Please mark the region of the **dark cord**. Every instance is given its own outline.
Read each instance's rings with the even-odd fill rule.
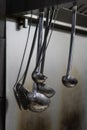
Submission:
[[[42,73],[43,75],[45,61],[45,57],[46,49],[45,50],[47,41],[46,33],[49,25],[49,23],[50,10],[48,7],[47,9],[46,22],[45,29],[44,40],[46,37],[45,43],[42,54],[43,58],[42,57],[42,62],[40,62],[41,64],[41,68],[40,73]]]

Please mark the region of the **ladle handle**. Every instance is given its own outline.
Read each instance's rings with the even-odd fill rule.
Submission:
[[[45,38],[44,46],[42,54],[42,56],[41,69],[40,71],[43,75],[44,69],[45,59],[46,51],[46,47],[47,39],[46,35],[49,24],[49,20],[50,10],[48,7],[47,11],[46,22],[45,29],[44,40]]]
[[[46,36],[43,42],[43,44],[41,48],[41,49],[38,57],[38,56],[37,63],[34,70],[32,74],[32,78],[33,78],[33,75],[36,72],[36,70],[39,64],[40,64],[40,60],[43,52],[43,50],[45,46],[45,40],[46,40],[46,38],[48,36],[49,30],[51,26],[51,23],[53,18],[53,14],[52,17],[50,19],[49,25],[47,31],[46,31]],[[54,12],[54,7],[52,11]],[[54,13],[53,13],[54,14]]]
[[[43,32],[43,25],[44,21],[43,20],[44,14],[44,10],[40,10],[39,19],[39,25],[38,29],[39,27],[38,32],[38,40],[37,51],[36,64],[37,64],[38,59],[40,51],[42,46],[42,42]],[[36,71],[39,72],[40,72],[41,66],[40,62],[39,64]]]
[[[38,32],[38,41],[37,50],[36,63],[37,64],[40,52],[40,51],[42,47],[42,42],[43,30],[43,26],[44,20],[43,22],[44,13],[44,9],[40,9],[42,10],[39,10],[39,19]],[[37,91],[37,85],[34,81],[33,86],[33,91],[35,95]],[[40,61],[37,67],[36,72],[40,73],[41,66]],[[41,58],[40,57],[40,59],[41,59]]]
[[[24,73],[24,77],[22,83],[22,85],[24,85],[27,75],[30,63],[34,49],[36,40],[37,33],[38,27],[38,21],[36,27],[33,40],[31,48],[29,55],[29,57],[27,63],[26,69]]]
[[[67,77],[70,76],[71,67],[72,63],[72,58],[73,48],[75,36],[75,32],[76,18],[77,6],[76,2],[73,3],[72,16],[72,26],[71,33],[70,46],[69,53],[68,62],[66,75]]]

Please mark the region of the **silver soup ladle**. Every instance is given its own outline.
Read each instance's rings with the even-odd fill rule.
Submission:
[[[70,75],[71,69],[71,65],[72,57],[73,47],[75,36],[75,32],[76,18],[77,7],[76,3],[73,3],[72,16],[72,29],[71,34],[70,47],[68,61],[67,70],[66,75],[62,77],[62,84],[63,82],[64,86],[69,87],[75,87],[77,85],[78,81],[78,80]]]

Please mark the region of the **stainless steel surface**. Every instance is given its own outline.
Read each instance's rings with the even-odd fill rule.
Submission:
[[[73,66],[72,74],[77,77],[79,81],[78,86],[72,89],[69,89],[63,86],[61,80],[62,75],[64,74],[66,70],[66,66],[68,55],[68,51],[70,40],[70,33],[62,32],[64,31],[55,30],[53,33],[49,47],[48,47],[46,59],[45,74],[48,75],[47,84],[51,86],[56,90],[56,94],[55,95],[52,99],[52,101],[49,108],[45,112],[38,114],[33,113],[29,111],[19,111],[19,109],[15,100],[13,92],[13,85],[15,82],[20,64],[21,59],[27,34],[28,29],[23,29],[20,31],[16,31],[16,24],[13,22],[7,22],[7,82],[6,93],[7,97],[8,105],[6,113],[6,130],[87,130],[87,58],[86,54],[87,48],[87,36],[80,35],[76,35],[76,39],[75,44],[73,59],[74,59],[72,64]],[[35,52],[32,60],[28,74],[27,83],[26,81],[25,87],[29,89],[31,92],[32,86],[32,82],[30,74],[31,74],[34,67],[36,52]],[[31,40],[30,40],[28,48],[30,48],[32,39],[32,36],[34,32],[35,27],[33,25],[30,36]],[[24,62],[23,69],[24,69],[26,64],[28,53],[27,51],[27,53],[25,63]]]
[[[63,85],[65,85],[67,87],[75,87],[77,85],[78,81],[77,79],[71,76],[72,64],[73,50],[75,40],[76,28],[76,24],[77,10],[77,5],[75,5],[77,4],[73,5],[72,14],[72,22],[71,33],[70,44],[69,51],[68,62],[67,66],[66,75],[62,77],[62,81]]]

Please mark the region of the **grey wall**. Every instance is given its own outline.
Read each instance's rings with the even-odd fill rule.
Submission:
[[[72,75],[76,77],[79,81],[78,85],[74,88],[67,88],[62,85],[61,78],[65,73],[66,72],[66,68],[68,55],[68,51],[70,39],[70,34],[68,33],[57,30],[58,31],[54,31],[51,39],[50,44],[47,50],[46,62],[45,67],[45,73],[48,77],[47,82],[47,84],[55,89],[56,93],[54,97],[52,98],[50,106],[45,112],[39,114],[33,113],[29,111],[20,111],[15,100],[13,92],[13,86],[15,82],[17,75],[22,56],[27,34],[28,29],[23,29],[20,31],[16,31],[16,27],[14,22],[7,22],[7,83],[6,92],[8,104],[7,106],[6,119],[6,130],[59,130],[87,130],[87,102],[86,104],[87,96],[87,58],[86,54],[87,48],[87,37],[78,35],[76,37],[74,49],[72,68]],[[28,76],[25,87],[29,89],[31,92],[33,81],[32,83],[31,74],[35,65],[35,59],[36,51],[35,51],[32,59],[29,71]],[[33,27],[32,26],[30,37],[28,48],[24,65],[23,66],[23,70],[24,70],[26,63],[27,58],[29,49],[30,49],[33,33],[35,28]]]

